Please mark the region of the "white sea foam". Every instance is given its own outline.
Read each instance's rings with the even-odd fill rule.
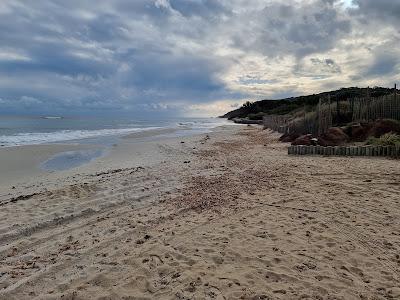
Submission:
[[[203,120],[193,121],[183,121],[176,124],[180,127],[195,129],[210,129],[215,128],[219,126],[226,125],[235,125],[237,124],[231,122],[226,119],[214,119],[210,120],[206,120],[208,121]]]
[[[133,128],[111,129],[87,130],[66,130],[51,132],[42,132],[20,133],[13,135],[6,135],[0,136],[0,145],[4,147],[8,147],[25,145],[29,145],[51,143],[76,140],[106,136],[120,136],[126,134],[143,131],[161,129],[161,127],[149,127],[145,128]]]
[[[63,130],[48,132],[22,132],[11,135],[0,135],[0,147],[10,147],[17,146],[64,142],[71,141],[104,137],[111,136],[119,136],[126,135],[137,132],[147,131],[171,128],[180,129],[185,129],[185,134],[202,132],[206,132],[216,127],[223,125],[228,124],[228,121],[223,119],[208,119],[206,120],[183,120],[178,123],[171,123],[165,126],[159,127],[154,126],[152,127],[134,127],[129,125],[125,125],[130,128],[117,128],[90,130]]]

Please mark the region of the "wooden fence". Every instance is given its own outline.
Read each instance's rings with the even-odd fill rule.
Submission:
[[[289,128],[288,128],[290,120],[288,116],[276,115],[268,115],[263,117],[263,123],[264,127],[276,131],[280,133],[287,133]]]
[[[288,149],[288,155],[314,155],[337,156],[368,156],[385,157],[389,157],[400,158],[400,145],[394,146],[374,146],[371,145],[367,146],[338,146],[334,147],[312,146],[290,146]]]
[[[374,98],[372,101],[370,98],[352,99],[350,102],[349,112],[351,115],[353,121],[367,121],[379,119],[393,119],[400,120],[400,97],[395,94]]]
[[[400,120],[400,95],[397,94],[397,86],[393,94],[380,97],[372,98],[368,95],[363,98],[356,98],[340,101],[329,96],[323,99],[321,98],[317,106],[310,111],[303,110],[303,116],[281,115],[269,115],[264,117],[263,122],[265,128],[269,128],[283,134],[290,133],[308,134],[319,135],[324,133],[331,127],[335,125],[341,124],[361,122],[367,122],[379,119],[391,119]]]
[[[294,118],[292,116],[284,115],[272,115],[264,116],[263,121],[264,128],[268,128],[283,134],[296,132],[303,133],[315,133],[318,129],[318,121],[317,116],[315,110],[310,112],[306,113],[302,116]]]

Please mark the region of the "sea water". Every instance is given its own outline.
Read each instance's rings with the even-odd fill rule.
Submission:
[[[0,147],[9,147],[27,145],[55,143],[85,143],[90,142],[103,144],[115,141],[115,138],[132,133],[171,128],[176,130],[178,135],[183,133],[188,134],[205,132],[220,125],[227,124],[227,120],[216,118],[182,118],[155,120],[141,120],[124,117],[74,117],[52,116],[0,116]]]
[[[42,169],[56,171],[69,169],[89,162],[105,154],[113,144],[117,144],[120,138],[126,135],[148,131],[149,135],[153,139],[164,137],[182,136],[206,133],[219,126],[229,124],[227,120],[216,118],[174,118],[151,120],[143,120],[126,117],[78,117],[56,116],[0,116],[0,148],[42,144],[52,144],[56,143],[69,144],[91,144],[97,147],[93,149],[74,151],[68,151],[59,153],[41,164]],[[167,133],[163,134],[163,129],[169,129]],[[150,132],[154,132],[153,136]]]

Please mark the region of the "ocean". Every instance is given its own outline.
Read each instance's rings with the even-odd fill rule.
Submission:
[[[189,135],[206,132],[218,126],[228,124],[228,120],[217,118],[173,118],[154,120],[142,120],[126,117],[73,117],[51,116],[0,116],[0,147],[11,147],[29,145],[56,143],[91,143],[105,145],[113,143],[122,136],[134,133],[148,131],[160,131],[160,129],[176,129],[172,135]]]
[[[0,149],[30,145],[51,144],[90,145],[88,149],[84,149],[72,151],[62,151],[41,162],[38,167],[47,171],[61,171],[77,167],[90,162],[107,154],[114,144],[118,144],[121,138],[127,135],[134,136],[135,141],[150,140],[155,140],[167,137],[174,137],[192,135],[210,132],[214,128],[231,123],[225,119],[215,118],[173,118],[153,120],[143,120],[126,117],[75,117],[53,116],[0,116]]]

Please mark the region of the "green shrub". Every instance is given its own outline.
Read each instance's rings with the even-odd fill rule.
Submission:
[[[262,120],[264,115],[266,115],[262,112],[258,112],[260,113],[252,114],[248,114],[248,116],[247,116],[249,120]]]
[[[275,115],[283,115],[294,112],[295,110],[299,108],[303,108],[303,106],[299,106],[298,104],[294,103],[291,103],[287,104],[283,104],[280,106],[275,108],[268,111],[268,114]]]
[[[400,145],[400,136],[394,133],[390,132],[383,135],[379,138],[371,137],[367,140],[366,144],[369,145],[391,146],[393,146]]]

